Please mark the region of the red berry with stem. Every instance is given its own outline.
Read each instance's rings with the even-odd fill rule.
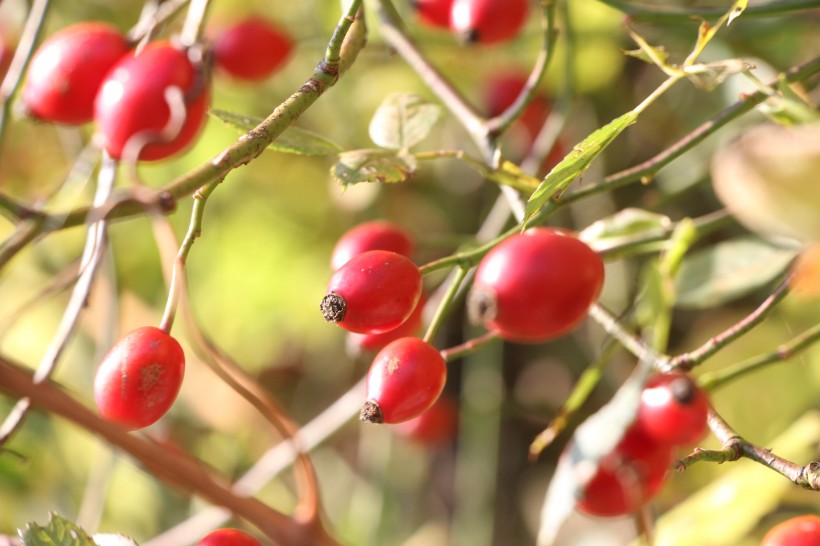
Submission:
[[[158,41],[149,44],[135,55],[126,55],[109,71],[95,99],[95,119],[104,148],[114,159],[137,159],[132,154],[143,160],[159,160],[173,155],[191,143],[204,123],[209,100],[209,91],[207,78],[201,67],[190,60],[186,51],[166,41]]]
[[[142,428],[151,425],[166,413],[175,400],[180,389],[184,373],[185,362],[183,350],[177,340],[159,328],[147,326],[132,331],[112,347],[98,368],[94,384],[95,399],[100,415],[107,420],[115,422],[131,430]]]
[[[411,237],[405,230],[391,222],[380,220],[362,223],[349,230],[341,236],[333,250],[331,258],[331,266],[333,270],[337,270],[354,256],[370,250],[385,250],[395,252],[409,258],[414,250],[414,243]]]
[[[367,387],[366,400],[361,411],[361,420],[370,423],[399,423],[417,417],[433,405],[440,396],[446,381],[446,363],[440,352],[430,344],[418,338],[406,337],[392,342],[386,346],[376,355],[367,376]]]
[[[453,0],[412,0],[412,5],[418,17],[419,21],[428,26],[449,29]]]
[[[458,406],[452,398],[442,395],[431,407],[418,416],[410,420],[397,424],[393,427],[395,432],[399,435],[426,446],[437,446],[451,441],[456,436],[458,421]]]
[[[599,295],[604,279],[603,260],[586,244],[565,232],[549,228],[532,228],[522,233],[511,236],[492,249],[479,263],[468,299],[468,311],[472,320],[498,332],[503,339],[522,342],[539,342],[559,337],[574,329],[584,318],[589,308]]]
[[[32,57],[22,94],[22,99],[30,115],[43,120],[68,124],[82,124],[92,120],[94,111],[94,99],[109,69],[127,53],[130,47],[124,36],[117,28],[103,22],[84,22],[67,27],[49,37],[37,50]]]
[[[645,434],[657,442],[676,446],[696,443],[704,437],[707,431],[707,416],[709,407],[708,395],[688,375],[678,372],[655,375],[649,379],[642,393],[636,424]]]
[[[464,37],[469,42],[484,44],[490,44],[508,41],[513,39],[525,25],[529,11],[529,0],[454,0],[451,12],[450,23],[452,30]]]
[[[343,328],[352,332],[369,334],[386,332],[399,326],[409,317],[419,301],[422,287],[422,279],[418,267],[406,257],[391,251],[373,250],[355,256],[332,274],[326,294],[319,306],[326,321],[336,323]]]
[[[820,546],[820,516],[816,515],[804,515],[794,517],[784,521],[773,527],[768,531],[761,542],[761,546]]]
[[[250,534],[239,529],[223,528],[211,532],[199,541],[195,546],[262,546],[260,541]]]
[[[260,81],[266,79],[285,65],[293,49],[293,40],[287,31],[271,22],[258,17],[253,17],[238,22],[221,31],[213,41],[213,52],[216,65],[235,78],[247,81]]]
[[[673,458],[672,447],[655,443],[636,428],[632,426],[627,432],[613,452],[602,459],[600,465],[592,479],[587,485],[583,497],[579,500],[578,507],[581,511],[591,515],[607,517],[619,516],[633,513],[656,495],[662,487]]]

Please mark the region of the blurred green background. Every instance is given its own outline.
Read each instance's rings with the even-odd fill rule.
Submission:
[[[473,238],[499,191],[456,160],[425,161],[410,182],[388,186],[362,185],[343,190],[329,179],[333,159],[268,153],[230,174],[207,203],[203,233],[190,254],[187,270],[194,310],[206,332],[279,399],[298,423],[305,423],[345,393],[367,371],[368,357],[346,353],[344,332],[323,322],[317,308],[330,274],[329,256],[335,242],[346,229],[364,220],[388,217],[418,238],[418,264],[450,254]],[[591,322],[564,340],[533,346],[493,344],[452,365],[446,391],[461,401],[462,425],[457,440],[432,449],[394,435],[389,427],[365,427],[352,420],[314,452],[328,527],[345,545],[509,545],[534,543],[544,492],[566,434],[535,463],[527,462],[527,446],[565,400],[580,372],[600,353],[605,335]],[[142,543],[201,509],[203,503],[180,496],[81,429],[35,412],[0,457],[0,534],[8,534],[54,510],[95,531],[124,533]],[[623,14],[594,0],[573,0],[570,29],[561,28],[555,58],[541,91],[562,100],[569,83],[574,92],[562,140],[571,144],[638,103],[663,80],[659,70],[621,53],[634,47],[623,27]],[[151,220],[142,218],[116,222],[111,229],[111,254],[55,380],[90,406],[94,369],[112,340],[136,327],[159,322],[167,292]],[[190,352],[182,394],[169,415],[148,433],[183,447],[231,477],[237,477],[279,440],[258,415],[220,381]],[[760,483],[754,494],[725,503],[725,489],[716,488],[697,504],[720,512],[720,519],[689,521],[693,544],[755,545],[767,527],[789,515],[819,509],[819,498],[762,469],[774,481],[758,478],[756,466],[702,464],[672,477],[651,510],[661,518],[694,493],[735,471],[737,483]],[[802,465],[818,457],[817,436],[798,435],[782,446],[771,442],[808,412],[820,410],[819,347],[721,389],[713,395],[714,405],[741,435],[761,445],[793,454]],[[84,230],[73,229],[47,236],[21,253],[0,273],[0,352],[35,367],[52,337],[68,297],[66,291],[26,305],[79,258]],[[310,76],[339,17],[338,1],[322,0],[291,2],[213,1],[208,32],[246,14],[262,14],[288,27],[298,44],[286,68],[263,84],[245,85],[215,74],[213,107],[262,118]],[[16,117],[10,122],[0,158],[0,190],[28,204],[55,194],[47,210],[64,211],[90,201],[91,183],[68,175],[92,128],[57,128]],[[369,42],[352,69],[296,123],[350,149],[372,147],[367,131],[370,117],[383,98],[393,91],[411,91],[435,100],[419,79],[380,39],[377,23],[371,20]],[[577,230],[626,206],[642,207],[679,219],[720,209],[708,182],[708,166],[715,147],[764,116],[754,111],[674,162],[649,186],[633,186],[577,203],[553,218],[555,224]],[[753,88],[737,75],[711,93],[683,82],[649,109],[584,176],[583,185],[653,156]],[[820,52],[820,9],[786,17],[740,18],[705,51],[705,60],[739,57],[752,60],[763,80]],[[479,110],[488,81],[501,70],[528,71],[540,44],[537,17],[532,16],[523,36],[508,45],[468,49],[448,34],[418,27],[406,1],[396,4],[423,50]],[[820,307],[789,296],[768,321],[709,361],[702,371],[719,369],[775,347],[820,320]],[[681,310],[674,315],[670,352],[690,350],[747,315],[774,286],[770,284],[742,299],[705,311]],[[142,182],[157,188],[211,158],[238,138],[237,131],[212,117],[195,146],[177,159],[139,167]],[[102,19],[127,29],[139,18],[140,1],[104,1],[55,3],[48,16],[45,34],[81,20]],[[629,544],[634,533],[631,520],[604,521],[580,516],[569,522],[564,544]],[[610,263],[602,302],[615,310],[626,309],[637,290],[643,258]],[[685,58],[697,34],[697,23],[636,23],[649,43],[664,45],[676,63]],[[607,401],[635,362],[619,351],[584,411],[588,414]],[[476,150],[453,118],[447,114],[420,148]],[[443,349],[479,333],[466,325],[460,300],[435,343]],[[26,2],[6,0],[0,6],[0,33],[12,44],[20,34]],[[273,506],[287,511],[294,505],[293,480],[286,471],[259,494]],[[187,227],[192,200],[183,199],[169,219],[180,238]],[[708,244],[745,232],[733,224],[704,243]],[[5,415],[16,400],[0,398],[0,414]],[[0,237],[9,236],[14,226],[0,219]],[[505,149],[511,158],[518,154],[511,139]],[[665,2],[690,8],[699,2]],[[187,333],[180,322],[179,335],[185,346]],[[132,184],[124,170],[119,183]],[[180,16],[166,32],[179,28]],[[711,437],[703,446],[718,447]]]

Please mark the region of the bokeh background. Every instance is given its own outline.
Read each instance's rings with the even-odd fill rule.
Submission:
[[[411,181],[388,186],[362,185],[343,190],[328,174],[334,158],[267,153],[231,173],[207,203],[203,234],[190,253],[187,270],[193,306],[206,333],[276,396],[297,423],[306,423],[340,397],[365,374],[370,358],[347,351],[344,331],[324,323],[317,308],[330,274],[329,257],[335,241],[347,229],[367,219],[388,218],[418,238],[417,263],[448,255],[472,240],[500,191],[457,160],[424,161]],[[328,527],[345,545],[532,545],[546,487],[567,432],[534,463],[527,460],[528,445],[566,399],[582,370],[601,353],[606,335],[591,321],[567,338],[539,345],[492,344],[451,365],[446,394],[459,402],[461,425],[453,440],[431,448],[395,434],[390,427],[367,427],[352,418],[314,451]],[[202,502],[177,494],[85,431],[36,411],[0,456],[0,534],[12,535],[29,521],[44,521],[49,511],[60,513],[93,531],[123,533],[142,543],[204,508]],[[540,90],[570,107],[561,140],[570,145],[638,103],[664,79],[658,69],[621,53],[634,47],[623,27],[623,14],[595,0],[575,0],[570,3],[571,27],[562,28],[554,61]],[[703,464],[671,477],[651,509],[653,515],[686,525],[690,544],[752,545],[776,521],[820,508],[819,494],[802,491],[764,468],[741,464]],[[94,370],[112,341],[137,326],[159,323],[167,291],[151,219],[143,217],[112,224],[110,256],[54,379],[90,406]],[[280,440],[250,406],[222,384],[190,350],[182,394],[170,414],[147,432],[191,452],[230,477],[238,477]],[[0,352],[33,368],[51,340],[68,297],[65,291],[31,301],[76,264],[85,238],[83,229],[69,229],[35,242],[0,271]],[[820,411],[820,347],[728,385],[713,394],[714,405],[739,433],[758,444],[793,454],[801,464],[818,458],[817,445],[800,433],[787,437],[788,445],[771,443],[811,411]],[[287,2],[220,0],[212,2],[208,33],[245,15],[259,14],[285,25],[298,44],[286,68],[264,83],[247,85],[215,73],[213,107],[262,118],[304,82],[320,59],[339,14],[338,1]],[[90,202],[92,183],[71,170],[94,128],[62,129],[16,116],[10,123],[0,156],[0,190],[26,203],[46,202],[47,211],[62,211]],[[368,45],[349,72],[296,123],[349,149],[372,147],[367,130],[370,116],[388,93],[407,90],[435,100],[417,76],[383,42],[372,20]],[[765,116],[752,111],[664,169],[650,185],[635,185],[578,202],[550,221],[577,230],[628,205],[662,213],[676,220],[720,209],[709,182],[709,163],[716,147]],[[653,156],[753,88],[741,75],[711,91],[683,82],[662,98],[594,164],[581,183],[588,184]],[[510,45],[466,48],[447,33],[419,27],[406,1],[396,4],[423,50],[479,110],[489,82],[501,72],[528,72],[540,46],[536,8],[523,35]],[[705,61],[738,57],[751,60],[764,80],[820,52],[820,8],[785,17],[740,18],[706,49]],[[695,376],[768,351],[820,320],[817,302],[788,297],[768,321],[709,361]],[[670,352],[692,349],[748,314],[775,285],[770,283],[740,299],[710,309],[679,309],[674,316]],[[239,137],[237,130],[212,117],[195,146],[176,159],[139,167],[143,183],[157,188],[211,158]],[[79,20],[101,19],[128,30],[139,18],[141,1],[55,3],[47,17],[45,35]],[[578,515],[568,522],[564,544],[630,544],[635,532],[631,519],[601,520]],[[640,287],[644,257],[610,263],[602,301],[613,310],[627,310]],[[696,21],[636,23],[635,27],[650,43],[663,45],[678,63],[689,52],[697,34]],[[635,364],[622,350],[614,354],[603,379],[572,426],[609,399]],[[453,117],[446,114],[419,149],[460,149],[479,155]],[[481,332],[466,323],[460,299],[435,343],[445,349]],[[27,5],[23,0],[5,0],[0,6],[0,36],[11,45],[18,39]],[[258,494],[274,507],[290,511],[295,501],[292,477],[285,471]],[[188,197],[169,218],[179,238],[185,233],[192,204]],[[745,232],[743,228],[732,222],[701,244],[711,244]],[[512,159],[522,156],[516,127],[503,148]],[[0,237],[9,236],[14,226],[0,219]],[[0,414],[5,415],[16,400],[1,398]],[[699,2],[664,2],[664,6],[695,7]],[[185,325],[174,329],[186,346]],[[129,173],[122,171],[119,183],[130,185]],[[427,278],[431,290],[442,277]],[[165,32],[179,29],[179,16]],[[702,446],[718,447],[711,437]]]

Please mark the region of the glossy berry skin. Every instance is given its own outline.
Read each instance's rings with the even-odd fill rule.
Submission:
[[[259,17],[255,17],[240,21],[221,31],[214,40],[212,46],[216,65],[236,79],[247,81],[259,81],[264,80],[283,67],[293,51],[293,39],[285,30]]]
[[[134,430],[151,425],[166,413],[175,400],[180,389],[184,373],[185,363],[184,353],[179,343],[172,336],[157,328],[148,326],[132,331],[112,347],[98,368],[94,384],[95,399],[100,415],[107,420],[115,422],[130,430]]]
[[[678,372],[655,375],[649,379],[642,393],[636,425],[642,429],[646,435],[658,442],[675,446],[694,444],[702,439],[707,431],[707,416],[709,408],[708,395],[688,375]]]
[[[362,223],[352,228],[342,235],[335,246],[331,256],[331,266],[333,270],[337,270],[354,256],[370,250],[385,250],[394,252],[410,258],[414,251],[414,243],[410,235],[404,230],[391,222],[380,220]]]
[[[262,546],[260,541],[250,534],[239,529],[223,528],[211,532],[199,541],[195,546]]]
[[[411,3],[415,11],[420,22],[428,26],[433,27],[446,29],[450,29],[450,17],[454,0],[413,0]]]
[[[529,11],[529,0],[454,0],[452,7],[450,21],[451,29],[463,37],[469,42],[484,44],[492,44],[510,41],[516,36],[526,23]]]
[[[374,334],[365,334],[349,333],[349,344],[358,351],[366,351],[375,353],[394,340],[404,337],[410,337],[416,335],[421,328],[422,324],[423,312],[426,299],[423,294],[412,313],[402,324],[395,328],[386,332]]]
[[[446,380],[446,362],[438,350],[428,343],[418,338],[407,337],[391,342],[376,355],[367,376],[367,388],[366,399],[361,412],[361,420],[370,423],[399,423],[417,417],[434,404],[443,390]]]
[[[458,422],[458,407],[452,398],[442,395],[431,407],[415,418],[395,425],[393,429],[398,435],[425,446],[434,447],[450,442],[455,438]]]
[[[579,510],[590,515],[605,517],[621,516],[632,513],[654,497],[660,490],[673,460],[673,452],[671,447],[655,443],[633,426],[626,433],[624,437],[612,453],[603,458],[596,473],[588,484],[583,496],[578,503]]]
[[[124,36],[117,28],[103,22],[84,22],[67,27],[49,37],[36,51],[31,60],[21,98],[31,116],[47,121],[68,124],[82,124],[93,120],[94,100],[100,86],[109,69],[127,53],[130,47]]]
[[[417,266],[405,256],[390,251],[372,250],[355,256],[333,273],[328,285],[327,294],[320,305],[325,321],[337,323],[341,327],[351,332],[369,334],[386,332],[397,327],[410,317],[420,298],[422,286],[422,278]]]
[[[472,320],[498,332],[503,339],[520,342],[540,342],[564,335],[576,327],[584,318],[590,306],[599,295],[604,280],[604,271],[602,259],[586,244],[565,232],[549,228],[532,228],[522,233],[511,236],[492,249],[479,264],[468,300],[468,310]]]
[[[788,519],[773,527],[768,531],[761,542],[761,546],[820,546],[820,516],[816,515],[804,515]]]
[[[139,149],[139,160],[159,160],[175,154],[191,143],[203,125],[209,101],[209,90],[202,71],[190,61],[186,52],[166,41],[151,42],[136,55],[130,54],[123,58],[109,71],[95,100],[95,121],[105,149],[112,158],[121,159],[125,153],[134,155]],[[182,92],[184,106],[184,118],[172,119],[166,92],[173,88]],[[183,114],[180,108],[174,114]]]

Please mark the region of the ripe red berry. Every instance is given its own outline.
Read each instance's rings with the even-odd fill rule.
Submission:
[[[604,276],[603,261],[593,250],[580,240],[564,232],[549,228],[532,228],[522,233],[511,236],[492,249],[481,261],[476,271],[474,283],[468,299],[468,309],[471,319],[491,330],[496,330],[502,338],[513,341],[536,342],[558,337],[572,330],[583,320],[590,306],[596,299],[602,287]]]
[[[83,22],[65,28],[49,37],[37,50],[32,58],[22,93],[22,98],[30,114],[42,120],[70,124],[81,124],[92,121],[95,97],[102,82],[109,69],[129,51],[129,45],[124,36],[117,28],[103,22]]]
[[[261,542],[249,533],[237,529],[227,528],[222,528],[211,532],[199,541],[195,546],[261,546]]]
[[[379,250],[374,250],[357,255],[333,273],[328,286],[328,292],[321,302],[320,308],[326,321],[336,323],[348,331],[367,334],[387,332],[397,327],[407,320],[419,301],[422,287],[421,275],[416,265],[407,258],[394,252]]]
[[[184,372],[184,353],[178,342],[168,334],[157,328],[148,326],[132,331],[112,347],[98,368],[94,384],[95,399],[100,415],[107,420],[116,422],[131,430],[149,426],[165,414],[174,402],[181,386]]]
[[[761,542],[761,546],[820,546],[820,516],[816,515],[804,515],[788,519],[773,527],[768,531]]]
[[[458,417],[458,406],[450,397],[442,395],[431,407],[415,418],[395,425],[393,430],[399,435],[426,446],[437,446],[453,440],[457,431]]]
[[[354,256],[370,250],[385,250],[394,252],[410,258],[414,250],[413,240],[407,232],[398,226],[388,221],[379,220],[359,224],[342,235],[333,249],[331,260],[331,266],[333,270],[338,269]]]
[[[136,153],[139,149],[139,160],[157,160],[171,156],[191,143],[203,125],[209,100],[208,83],[202,70],[188,59],[187,52],[166,41],[157,41],[149,44],[136,55],[126,55],[108,72],[95,100],[95,120],[106,151],[115,159],[121,159],[124,153]],[[182,102],[174,100],[173,89],[181,92]]]
[[[368,373],[366,401],[362,407],[361,420],[370,423],[399,423],[414,418],[432,406],[439,397],[446,382],[446,363],[440,352],[428,343],[418,338],[406,337],[392,342],[382,349],[376,356]]]
[[[395,328],[386,332],[373,334],[366,334],[350,333],[348,338],[351,346],[359,351],[377,352],[392,341],[404,337],[411,337],[416,335],[421,330],[423,310],[426,300],[423,294],[412,313],[402,324]]]
[[[449,29],[453,0],[413,0],[412,5],[420,21],[424,24],[428,26]]]
[[[588,484],[583,496],[578,503],[578,508],[587,514],[607,517],[625,515],[635,511],[655,496],[661,488],[673,458],[672,447],[655,443],[634,427],[628,430],[624,437],[612,453],[603,458],[595,475]]]
[[[485,44],[499,43],[513,39],[523,27],[526,22],[529,10],[529,0],[454,0],[451,12],[450,24],[452,29],[470,42]]]
[[[237,79],[249,81],[259,81],[267,78],[284,66],[293,49],[293,40],[287,31],[262,18],[254,17],[236,23],[220,32],[213,42],[213,52],[216,65]]]
[[[701,440],[707,432],[707,417],[709,402],[707,394],[688,375],[678,372],[655,375],[649,379],[642,393],[636,424],[648,436],[657,442],[674,446],[692,444]]]

